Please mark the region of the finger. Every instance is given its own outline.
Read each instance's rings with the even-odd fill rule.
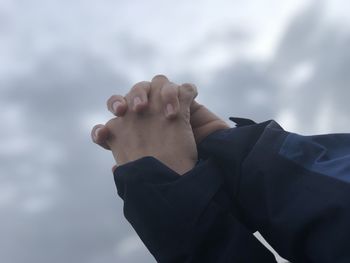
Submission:
[[[108,128],[104,125],[100,124],[94,126],[91,132],[91,137],[94,143],[95,143],[108,150],[110,150],[110,148],[106,141],[108,141],[107,140],[109,136],[109,132]]]
[[[168,78],[164,75],[158,74],[160,75],[157,75],[152,78],[151,85],[152,90],[160,90],[166,83],[170,83],[169,82]]]
[[[178,94],[180,105],[181,111],[184,113],[189,114],[190,110],[190,108],[198,94],[196,86],[193,84],[187,83],[183,83],[179,88],[179,96]]]
[[[134,85],[126,97],[128,104],[129,108],[138,113],[143,111],[147,108],[148,104],[148,99],[149,93],[151,89],[151,83],[146,81],[142,81]]]
[[[107,101],[107,107],[109,111],[110,111],[115,115],[120,117],[124,116],[128,108],[127,102],[123,96],[119,95],[112,95]]]
[[[176,117],[179,111],[180,106],[179,103],[178,94],[179,86],[173,83],[168,82],[164,85],[161,90],[161,98],[166,118],[171,119]]]

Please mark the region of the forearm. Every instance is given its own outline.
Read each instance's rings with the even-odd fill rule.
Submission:
[[[237,261],[262,262],[274,262],[274,258],[246,228],[240,224],[230,211],[230,203],[226,193],[223,189],[219,170],[213,162],[209,160],[202,162],[184,176],[180,176],[154,158],[147,157],[120,167],[115,172],[115,179],[119,195],[124,201],[124,213],[126,217],[150,251],[159,262],[203,262],[207,260],[211,262],[232,262]]]
[[[214,133],[206,138],[199,147],[199,154],[203,159],[214,158],[222,170],[222,177],[229,193],[233,211],[252,232],[258,230],[277,251],[282,256],[292,261],[301,262],[309,261],[320,262],[343,261],[350,258],[347,242],[350,235],[350,229],[348,223],[350,219],[350,184],[348,179],[350,148],[350,135],[330,135],[323,137],[308,137],[292,134],[285,131],[276,123],[272,121]]]

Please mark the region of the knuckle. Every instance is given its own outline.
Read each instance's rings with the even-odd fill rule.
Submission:
[[[131,88],[131,92],[134,93],[138,93],[145,92],[145,90],[149,87],[150,83],[146,81],[142,81],[137,83]]]
[[[185,91],[193,93],[197,92],[197,87],[193,84],[189,83],[185,83],[181,85],[183,86],[182,87]]]
[[[162,95],[165,97],[169,98],[173,98],[177,97],[178,93],[178,86],[172,83],[169,84],[165,85],[164,85],[161,91]]]
[[[168,80],[168,79],[165,75],[161,74],[159,74],[155,75],[152,79],[152,82],[162,80]]]
[[[181,85],[181,92],[185,92],[184,93],[189,95],[190,94],[192,95],[190,96],[197,97],[198,93],[197,88],[194,84],[189,83],[185,83]]]

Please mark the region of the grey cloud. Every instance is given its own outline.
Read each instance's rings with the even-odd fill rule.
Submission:
[[[295,110],[298,117],[304,127],[312,128],[315,124],[314,120],[320,114],[322,114],[322,110],[328,103],[332,110],[332,118],[329,122],[335,132],[337,129],[344,130],[349,127],[350,121],[343,122],[339,116],[348,116],[350,109],[347,99],[350,94],[349,88],[350,77],[347,73],[350,63],[350,31],[344,33],[334,26],[328,25],[324,25],[322,18],[323,8],[322,4],[316,2],[300,16],[296,17],[294,21],[288,29],[277,53],[276,58],[271,67],[275,74],[285,76],[291,72],[291,69],[304,61],[310,61],[315,69],[313,76],[297,90],[300,92],[291,92],[286,96],[289,100],[284,102]]]
[[[40,138],[42,145],[36,146],[33,152],[1,157],[1,186],[6,183],[18,188],[27,189],[6,206],[1,206],[0,229],[0,256],[6,262],[88,262],[155,262],[144,247],[128,255],[118,255],[117,245],[135,232],[122,216],[122,202],[117,196],[110,171],[112,159],[108,152],[99,151],[91,142],[88,134],[83,134],[79,123],[83,116],[105,111],[105,101],[113,93],[125,93],[130,87],[129,78],[111,68],[109,63],[85,50],[59,49],[40,58],[30,72],[11,78],[1,78],[0,100],[1,106],[20,105],[24,119],[25,135],[29,138]],[[253,60],[240,61],[218,72],[203,97],[213,109],[223,116],[233,115],[253,118],[258,121],[273,118],[286,107],[292,109],[304,130],[315,128],[314,120],[322,109],[325,102],[331,105],[334,118],[330,123],[336,129],[345,129],[349,127],[348,117],[350,110],[347,100],[349,96],[350,35],[322,23],[322,6],[314,5],[294,19],[288,28],[272,61],[266,62],[257,62]],[[136,44],[138,40],[126,34],[118,36],[116,41],[124,54],[123,58],[147,66],[147,61],[156,56],[156,51],[146,43]],[[316,72],[300,87],[288,89],[288,78],[292,70],[305,61],[311,61]],[[29,212],[20,208],[21,201],[36,197],[51,201],[45,209]],[[47,147],[57,147],[63,153],[57,160],[47,164],[41,160],[48,154]],[[45,189],[40,178],[49,173],[54,177],[54,187]],[[227,37],[217,36],[222,41],[247,41],[229,33]],[[16,168],[24,163],[25,174]],[[195,78],[183,73],[180,79]],[[34,194],[33,185],[43,191]],[[25,180],[33,182],[28,185]]]
[[[323,5],[316,2],[306,10],[294,18],[284,34],[273,60],[265,63],[250,61],[236,63],[230,67],[218,72],[211,85],[212,89],[217,92],[217,108],[222,115],[227,115],[227,111],[230,110],[231,115],[247,116],[260,121],[276,117],[283,109],[288,108],[295,114],[301,130],[306,131],[315,131],[317,124],[315,120],[321,113],[326,104],[331,108],[330,129],[336,133],[337,129],[344,131],[349,127],[350,121],[345,118],[350,113],[350,107],[347,101],[350,92],[348,87],[350,82],[350,77],[347,72],[350,65],[350,32],[345,33],[330,25],[324,24],[323,15]],[[298,87],[288,88],[288,79],[291,75],[292,71],[304,62],[310,62],[314,70],[313,75]]]
[[[134,36],[127,32],[121,32],[116,36],[115,40],[116,44],[120,50],[120,55],[123,59],[123,60],[138,64],[144,67],[148,67],[153,61],[156,56],[157,52],[152,44],[145,39],[140,37]]]
[[[88,133],[82,134],[79,127],[81,117],[87,114],[105,110],[105,101],[111,94],[118,93],[123,94],[129,87],[127,79],[111,69],[106,63],[85,53],[72,51],[51,54],[39,63],[33,71],[6,84],[9,88],[3,93],[2,101],[22,105],[27,135],[42,138],[42,149],[23,156],[24,160],[7,158],[8,164],[4,169],[8,183],[14,185],[21,180],[22,174],[14,169],[18,162],[27,163],[29,167],[38,164],[35,160],[45,153],[45,147],[51,147],[51,142],[62,149],[64,156],[47,172],[54,173],[55,185],[52,192],[42,196],[30,190],[25,196],[24,192],[8,206],[2,209],[2,213],[9,215],[0,219],[0,227],[2,235],[1,242],[0,254],[12,263],[21,262],[97,262],[101,259],[111,263],[118,258],[113,249],[121,240],[134,232],[122,216],[122,203],[117,196],[111,172],[112,158],[106,158],[109,153],[102,154],[91,141]],[[51,202],[48,207],[37,212],[27,212],[20,207],[21,199],[37,197],[43,199],[50,198]],[[40,190],[40,178],[47,175],[41,171],[44,167],[36,167],[36,172],[40,175],[30,174],[33,186],[37,184]],[[141,253],[146,262],[154,262],[145,248],[135,256],[139,258]],[[22,184],[24,190],[28,186]]]
[[[214,111],[226,119],[230,116],[238,116],[251,118],[260,121],[269,119],[273,115],[275,110],[274,107],[277,99],[275,91],[277,90],[276,84],[268,77],[266,69],[266,65],[250,61],[241,61],[231,66],[226,68],[218,73],[209,85],[213,91],[209,100],[204,94],[204,100],[210,104]]]

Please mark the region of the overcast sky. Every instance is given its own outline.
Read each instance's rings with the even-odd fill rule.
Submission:
[[[313,1],[309,0],[202,0],[140,1],[84,0],[0,0],[0,119],[1,123],[0,138],[0,261],[5,263],[78,262],[94,263],[125,262],[155,262],[122,214],[122,203],[116,192],[111,171],[113,156],[90,142],[90,130],[94,124],[106,122],[111,116],[105,108],[105,102],[111,94],[124,94],[135,82],[151,79],[154,74],[163,73],[176,82],[195,82],[199,89],[199,100],[225,119],[231,116],[249,117],[259,122],[274,118],[287,130],[304,134],[339,132],[349,132],[350,128],[350,87],[350,2],[346,0]]]

